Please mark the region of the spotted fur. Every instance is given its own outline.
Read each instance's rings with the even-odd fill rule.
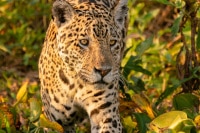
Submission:
[[[118,110],[118,96],[119,78],[120,74],[119,70],[125,44],[127,12],[127,0],[60,0],[56,0],[53,5],[52,12],[53,16],[46,34],[45,40],[39,61],[39,75],[41,83],[41,95],[45,114],[50,120],[55,121],[62,125],[66,133],[67,132],[75,132],[75,125],[83,122],[87,117],[91,124],[91,133],[122,133],[122,127]]]

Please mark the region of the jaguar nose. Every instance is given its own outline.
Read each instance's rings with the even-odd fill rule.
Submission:
[[[99,73],[102,77],[106,76],[111,70],[111,68],[107,68],[101,69],[94,68],[95,72]]]

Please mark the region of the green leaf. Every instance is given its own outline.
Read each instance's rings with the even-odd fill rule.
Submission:
[[[173,99],[173,106],[174,106],[176,110],[192,110],[190,111],[194,112],[196,111],[196,107],[199,107],[199,101],[198,97],[197,97],[194,95],[190,93],[184,93],[186,94],[182,94],[176,95]]]
[[[190,119],[185,119],[180,122],[175,126],[170,126],[169,128],[173,129],[175,132],[192,133],[193,133],[195,132],[191,130],[195,128],[195,126],[194,122]]]
[[[7,118],[6,117],[5,122],[7,133],[11,133],[11,129],[10,124]]]
[[[132,70],[134,70],[138,72],[142,72],[142,73],[150,76],[151,74],[151,72],[147,70],[136,64],[135,63],[132,67]]]
[[[141,62],[140,58],[139,60],[137,56],[130,56],[129,60],[128,61],[124,67],[123,72],[124,77],[127,78],[128,78],[128,76],[131,72],[131,71],[135,70],[133,71],[141,72],[147,75],[152,75],[150,74],[152,73],[147,70],[143,68],[139,65]]]
[[[31,122],[33,122],[39,119],[40,115],[42,112],[42,106],[37,99],[33,98],[31,98],[30,100],[29,98],[30,109],[31,113],[30,111],[30,117],[29,118]]]
[[[139,92],[140,90],[140,92],[145,90],[145,83],[140,79],[142,78],[138,78],[134,76],[131,76],[131,78],[134,82],[134,85],[130,85],[130,87],[129,88],[134,90],[135,92]]]
[[[0,133],[6,133],[6,131],[0,129]]]
[[[177,84],[175,85],[174,85],[171,87],[166,88],[164,92],[161,94],[156,103],[156,107],[160,102],[164,101],[162,100],[164,99],[175,91],[180,85],[181,84]]]
[[[135,61],[136,63],[137,58],[138,60],[137,56],[130,56],[130,57],[128,61],[124,67],[123,70],[123,74],[126,79],[132,70],[132,66],[134,63]]]
[[[179,82],[175,84],[171,87],[166,88],[164,92],[162,93],[158,99],[158,101],[156,103],[156,107],[160,102],[164,101],[162,100],[164,99],[171,94],[182,84],[188,81],[193,78],[192,76],[188,78],[185,78]],[[196,72],[195,70],[194,72]]]
[[[154,0],[154,1],[164,4],[168,5],[172,5],[174,4],[168,1],[170,0]]]
[[[139,58],[147,49],[149,49],[150,48],[153,42],[153,36],[152,36],[148,38],[143,42],[137,46],[135,50]]]
[[[34,83],[30,83],[29,87],[29,91],[27,91],[31,94],[34,94],[38,92],[39,88],[39,84],[38,86],[37,82],[32,82]]]
[[[181,0],[177,0],[174,2],[174,6],[177,8],[181,8],[182,11],[185,5],[185,1]]]
[[[152,120],[147,116],[149,115],[142,113],[134,113],[134,115],[137,121],[138,125],[138,126],[140,133],[146,133],[147,129],[147,125],[146,127],[147,123],[148,123]]]
[[[180,25],[182,18],[182,16],[179,17],[174,20],[174,21],[173,25],[171,29],[172,37],[175,37],[179,31]]]

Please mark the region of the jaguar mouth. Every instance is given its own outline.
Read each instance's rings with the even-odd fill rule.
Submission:
[[[108,85],[108,83],[102,80],[100,80],[93,83],[94,84],[99,84],[104,85]]]
[[[106,85],[110,84],[106,82],[102,80],[103,79],[93,82],[92,82],[86,78],[82,77],[80,79],[87,84],[94,85]]]
[[[97,81],[93,81],[89,79],[91,78],[89,78],[81,73],[80,72],[79,77],[80,79],[87,84],[96,85],[107,85],[109,84],[102,79],[101,79]]]

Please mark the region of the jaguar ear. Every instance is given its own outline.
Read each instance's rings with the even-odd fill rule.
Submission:
[[[122,27],[126,26],[127,21],[127,17],[128,7],[127,6],[128,0],[118,0],[118,2],[114,9],[114,15],[116,24],[121,28],[124,28]]]
[[[69,23],[72,19],[75,13],[75,12],[72,6],[67,2],[65,1],[67,0],[56,0],[53,4],[52,10],[53,18],[56,23],[58,27],[62,26],[62,24],[67,23]]]

